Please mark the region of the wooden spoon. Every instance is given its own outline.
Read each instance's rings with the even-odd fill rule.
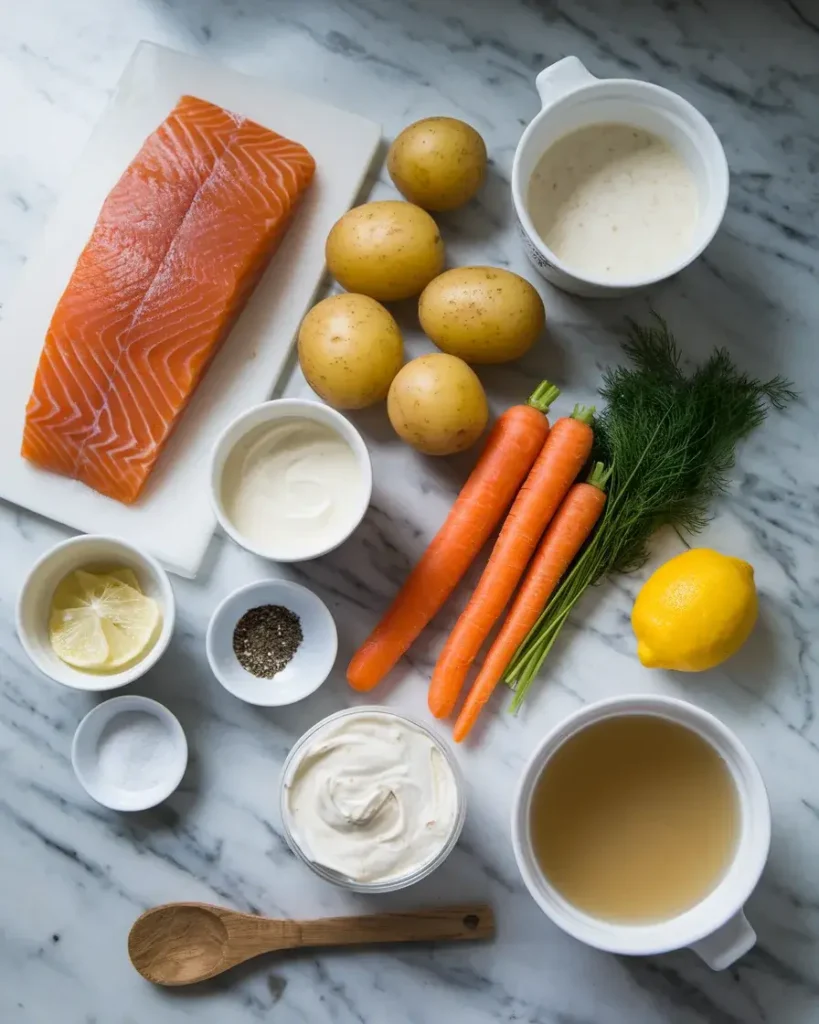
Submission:
[[[444,907],[419,911],[308,920],[279,920],[246,914],[203,903],[170,903],[148,910],[137,919],[129,932],[128,951],[132,964],[143,977],[156,984],[170,986],[185,985],[209,979],[236,965],[263,953],[288,949],[420,941],[452,941],[493,937],[494,917],[491,907],[481,904]]]

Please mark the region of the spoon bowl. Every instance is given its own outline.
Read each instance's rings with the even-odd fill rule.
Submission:
[[[229,937],[228,930],[218,914],[205,905],[166,905],[147,912],[136,921],[129,935],[129,957],[139,973],[155,983],[180,985],[190,983],[215,974],[224,956]]]
[[[304,921],[264,918],[202,903],[173,903],[156,907],[143,913],[132,926],[128,940],[129,957],[136,970],[151,983],[167,986],[179,986],[209,979],[236,965],[263,953],[288,949],[424,941],[450,941],[491,938],[494,933],[494,916],[490,907],[482,904],[438,908],[414,912],[317,919]]]

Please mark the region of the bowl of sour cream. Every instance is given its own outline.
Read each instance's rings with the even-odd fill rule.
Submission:
[[[712,240],[725,214],[729,188],[727,160],[718,136],[706,118],[682,96],[652,83],[629,79],[596,79],[576,57],[567,57],[544,69],[535,80],[543,108],[523,132],[512,166],[512,193],[524,248],[539,273],[551,283],[573,294],[602,297],[620,295],[673,276],[694,260]]]
[[[344,709],[320,721],[295,744],[283,766],[280,788],[280,811],[285,835],[292,851],[323,879],[357,892],[382,893],[405,888],[430,874],[445,860],[457,842],[464,823],[466,809],[463,780],[457,763],[445,744],[420,723],[382,707],[368,706]]]
[[[236,543],[258,555],[279,562],[297,562],[319,557],[340,545],[357,528],[368,508],[372,489],[371,459],[361,435],[344,416],[319,402],[297,399],[278,399],[252,407],[229,424],[214,445],[211,467],[211,493],[213,506],[220,525]]]

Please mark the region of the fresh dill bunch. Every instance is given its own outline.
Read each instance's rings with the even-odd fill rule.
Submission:
[[[612,573],[636,571],[648,558],[651,534],[664,525],[690,533],[700,532],[709,520],[712,501],[726,489],[737,443],[763,422],[769,407],[782,408],[796,396],[789,382],[778,376],[763,382],[740,372],[724,349],[718,349],[688,376],[681,366],[681,354],[665,322],[657,315],[648,327],[633,323],[623,348],[632,365],[607,370],[600,393],[607,405],[595,424],[596,447],[594,458],[612,466],[607,505],[601,523],[509,664],[505,679],[516,687],[513,710],[518,708],[569,614],[586,589]]]

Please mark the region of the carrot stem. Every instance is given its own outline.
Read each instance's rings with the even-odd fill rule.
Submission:
[[[594,406],[584,406],[576,403],[571,414],[571,418],[590,425],[592,424],[595,412],[596,411]]]
[[[608,481],[612,473],[613,467],[606,468],[602,462],[594,462],[587,478],[587,483],[605,492]]]
[[[529,398],[527,404],[535,408],[539,411],[545,414],[560,394],[560,389],[548,381],[544,379]]]

